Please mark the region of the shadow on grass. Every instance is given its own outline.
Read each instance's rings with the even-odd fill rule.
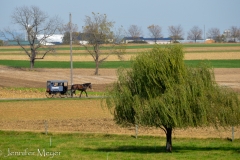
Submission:
[[[165,147],[163,146],[156,146],[158,147],[150,146],[137,146],[125,145],[127,146],[111,147],[105,147],[93,149],[91,148],[84,148],[85,151],[89,151],[106,152],[120,152],[139,153],[166,153]],[[236,147],[207,147],[189,146],[173,146],[173,152],[176,153],[180,153],[196,151],[230,151],[234,153],[239,153],[240,155],[240,149]]]

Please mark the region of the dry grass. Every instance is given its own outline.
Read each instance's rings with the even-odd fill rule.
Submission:
[[[215,59],[240,59],[240,53],[238,52],[228,52],[230,53],[224,52],[216,52],[218,53],[212,52],[205,52],[203,53],[186,53],[184,59],[187,60],[193,60],[210,59],[208,60]],[[56,55],[50,54],[40,61],[68,61],[70,60],[70,56],[65,55],[61,55],[55,54]],[[29,60],[29,58],[25,55],[0,55],[0,59],[5,60]],[[93,61],[93,58],[89,55],[84,55],[76,54],[74,55],[73,56],[73,61]],[[138,54],[127,54],[123,56],[123,58],[125,61],[129,61],[131,58],[136,56]],[[114,55],[110,55],[106,61],[119,61],[118,57]]]
[[[240,50],[240,46],[233,46],[231,47],[192,47],[186,48],[183,50],[190,52],[203,51],[207,51],[205,52],[210,51],[224,51],[222,50],[227,51],[237,51],[235,50],[239,51]]]
[[[44,93],[37,90],[31,89],[27,90],[15,89],[6,88],[0,87],[0,95],[1,99],[7,99],[11,98],[9,99],[20,98],[46,98],[45,94]]]
[[[240,53],[238,52],[228,52],[230,53],[225,52],[221,52],[217,53],[213,52],[206,52],[202,53],[187,53],[185,54],[185,58],[183,59],[188,60],[200,60],[204,59],[213,60],[218,60],[223,59],[221,60],[228,59],[240,59]]]
[[[56,55],[50,54],[40,61],[69,61],[70,59],[70,55],[60,55],[54,54]],[[28,56],[24,55],[0,55],[0,59],[3,60],[29,60]],[[73,61],[93,61],[93,58],[89,55],[73,55]],[[107,60],[108,61],[119,61],[119,59],[118,57],[114,55],[110,55]],[[123,56],[123,59],[127,61],[133,56],[136,56],[134,55],[128,54]]]

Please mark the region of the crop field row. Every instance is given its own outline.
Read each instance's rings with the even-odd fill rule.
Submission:
[[[184,59],[187,60],[204,60],[208,59],[210,60],[214,60],[229,59],[227,60],[234,59],[240,59],[240,51],[238,52],[220,52],[218,53],[214,52],[194,53],[186,53]],[[70,54],[48,54],[45,58],[40,60],[41,61],[70,61]],[[23,53],[19,54],[10,54],[9,55],[5,54],[0,54],[0,59],[3,60],[29,60],[28,56],[25,54]],[[73,61],[93,61],[93,59],[90,55],[84,54],[73,54]],[[132,58],[133,58],[138,54],[127,54],[122,56],[123,60],[124,61],[128,61]],[[113,55],[110,55],[106,61],[120,61],[120,60],[117,56]]]
[[[190,50],[223,50],[221,49],[230,50],[235,50],[240,48],[238,47],[240,47],[238,43],[233,44],[227,43],[217,44],[201,44],[198,43],[194,44],[181,44],[185,49]],[[150,49],[154,47],[156,45],[149,45],[143,44],[145,45],[139,44],[140,45],[134,44],[128,44],[123,46],[128,50],[132,50],[134,49],[139,50]],[[22,50],[21,47],[17,46],[1,46],[0,48],[0,52],[9,51],[20,51]],[[68,45],[57,45],[53,47],[57,49],[55,50],[70,50],[70,46]],[[85,50],[85,48],[79,45],[73,45],[72,48],[74,50]],[[107,50],[111,48],[111,46],[107,45],[100,47],[104,50]],[[160,46],[164,47],[167,45],[161,45]],[[44,48],[43,48],[39,50],[44,50]],[[25,47],[28,48],[28,46]],[[116,47],[118,47],[117,45]]]

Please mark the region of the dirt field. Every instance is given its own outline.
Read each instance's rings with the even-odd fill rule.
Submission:
[[[82,100],[63,100],[41,101],[26,101],[4,102],[0,102],[0,130],[10,130],[35,131],[44,132],[47,124],[49,132],[84,132],[124,134],[135,135],[135,127],[126,128],[122,128],[114,124],[113,117],[107,110],[102,108],[100,104],[100,100],[88,99]],[[67,79],[70,83],[70,70],[66,69],[36,69],[33,71],[26,69],[19,69],[0,66],[0,77],[1,81],[0,86],[0,98],[25,98],[46,97],[38,92],[30,92],[30,95],[20,90],[7,91],[6,87],[17,87],[40,88],[45,88],[45,84],[47,80],[56,79]],[[79,83],[92,82],[94,91],[103,91],[107,85],[113,82],[117,79],[115,69],[100,69],[100,75],[96,76],[93,75],[94,71],[93,69],[74,69],[73,74],[74,83]],[[222,129],[216,130],[212,128],[205,128],[191,129],[184,130],[174,130],[174,137],[196,137],[201,138],[218,137],[223,138],[232,137],[231,128],[229,128],[225,131]],[[221,85],[228,86],[240,93],[240,69],[214,69],[216,81]],[[138,131],[140,135],[147,134],[159,136],[160,135],[164,136],[164,133],[160,129],[152,128],[146,128],[140,127]],[[235,138],[240,138],[240,128],[235,128]]]
[[[232,51],[226,54],[225,52],[205,52],[200,54],[192,53],[186,53],[185,56],[185,60],[190,60],[211,59],[219,60],[222,59],[240,59],[240,55],[238,51]],[[0,55],[0,58],[3,60],[28,60],[28,57],[23,53],[20,55],[16,53],[16,55],[11,53],[11,55],[6,55],[8,54],[2,55]],[[55,60],[62,61],[69,61],[70,57],[66,55],[62,55],[53,54],[46,56],[42,61],[57,61]],[[93,60],[91,56],[84,55],[78,54],[77,53],[73,55],[73,59],[75,62],[80,61],[91,61]],[[131,58],[136,56],[138,54],[128,54],[121,57],[125,60],[127,60],[126,61],[131,59]],[[110,55],[107,60],[108,61],[119,61],[118,57],[116,56]]]
[[[112,116],[106,108],[102,108],[99,100],[92,100],[58,100],[48,101],[43,103],[43,101],[34,101],[34,105],[32,101],[4,102],[0,102],[0,130],[6,130],[29,131],[45,132],[47,127],[47,132],[69,132],[74,133],[78,132],[85,133],[93,133],[116,134],[126,134],[135,136],[135,127],[131,127],[123,128],[115,124]],[[219,127],[219,130],[210,127],[208,128],[200,128],[176,129],[173,133],[173,137],[180,137],[203,138],[231,138],[232,133],[231,131],[231,127],[224,129]],[[139,126],[138,131],[138,135],[142,135],[165,136],[163,131],[158,128],[148,128]],[[235,138],[240,138],[240,128],[235,128]]]
[[[70,83],[70,69],[35,69],[32,71],[28,69],[10,68],[11,67],[0,66],[0,78],[1,80],[0,87],[16,87],[39,88],[46,88],[46,80],[52,80],[57,79],[68,80]],[[99,75],[97,76],[94,75],[94,69],[73,69],[73,83],[84,83],[91,82],[93,85],[93,91],[103,91],[107,85],[117,80],[116,73],[116,69],[99,69]],[[240,68],[224,69],[218,68],[214,70],[215,76],[216,81],[221,85],[228,86],[235,90],[240,92]],[[14,95],[17,96],[21,99],[21,95]],[[0,98],[4,98],[1,95],[1,90],[0,93]],[[11,93],[13,91],[10,91],[10,95]]]

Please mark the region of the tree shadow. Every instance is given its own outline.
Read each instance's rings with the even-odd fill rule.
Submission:
[[[138,153],[143,153],[141,154],[148,153],[166,153],[165,147],[163,146],[156,146],[158,147],[150,146],[139,146],[127,145],[123,145],[125,146],[111,147],[103,147],[94,149],[90,148],[83,148],[83,150],[88,151],[107,152],[121,152]],[[239,153],[240,155],[240,149],[233,146],[231,147],[223,147],[225,146],[219,147],[207,147],[189,146],[173,146],[173,152],[176,153],[184,153],[194,151],[230,151],[234,153]]]
[[[204,147],[194,146],[176,146],[173,148],[174,152],[181,152],[196,151],[201,151],[199,152],[204,151],[231,151],[236,153],[240,153],[240,149],[236,147],[232,146],[228,147],[230,146],[225,147],[227,146],[211,147],[207,147],[209,146]]]

